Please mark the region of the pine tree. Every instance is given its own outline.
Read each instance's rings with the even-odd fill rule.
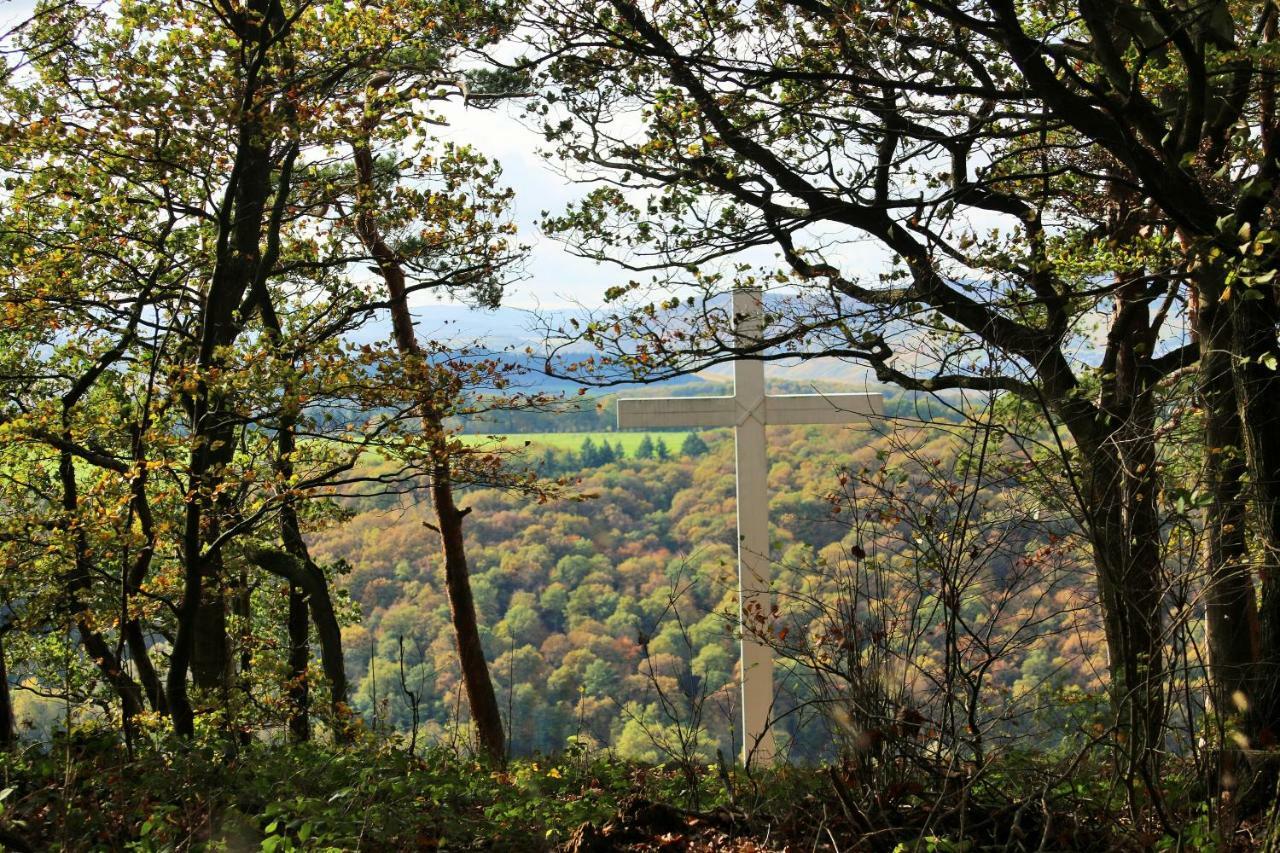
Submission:
[[[670,458],[670,452],[664,439],[660,437],[655,444],[655,455],[658,460],[666,460]]]
[[[697,458],[709,452],[709,447],[697,432],[688,433],[681,446],[681,454],[693,458]]]
[[[635,459],[649,459],[653,458],[655,450],[653,441],[650,435],[646,433],[642,438],[635,450],[634,455]]]

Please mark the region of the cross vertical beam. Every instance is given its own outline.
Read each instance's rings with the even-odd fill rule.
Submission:
[[[738,404],[734,426],[736,459],[739,599],[741,646],[743,737],[743,760],[769,764],[774,760],[774,736],[768,725],[774,699],[772,649],[751,632],[752,614],[770,614],[772,599],[770,592],[771,566],[768,508],[768,466],[766,437],[765,374],[763,361],[739,359],[734,362],[734,396]],[[737,290],[733,295],[735,345],[744,348],[759,343],[762,333],[763,313],[760,290]]]

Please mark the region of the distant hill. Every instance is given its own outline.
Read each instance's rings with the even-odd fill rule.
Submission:
[[[842,359],[822,357],[808,360],[790,360],[771,362],[766,369],[770,380],[813,384],[823,390],[863,390],[867,386],[881,387],[868,366]],[[724,364],[700,371],[698,375],[714,380],[723,381],[731,378],[733,369],[731,364]],[[830,387],[833,383],[841,387]]]
[[[563,406],[553,411],[499,411],[466,418],[462,432],[474,434],[572,433],[611,432],[617,430],[617,398],[624,397],[671,396],[675,397],[725,395],[732,393],[732,381],[707,373],[648,386],[626,386],[603,393],[596,389],[591,393],[580,397],[567,395]],[[957,421],[957,413],[929,395],[908,392],[887,385],[865,382],[857,384],[815,379],[793,379],[770,377],[768,384],[770,393],[787,394],[822,392],[878,392],[884,395],[886,416],[891,419],[898,418],[908,421]]]
[[[490,310],[449,303],[431,303],[412,307],[420,336],[459,345],[481,342],[495,350],[506,348],[521,350],[536,343],[540,349],[545,336],[538,330],[539,314],[529,310],[506,307]],[[358,344],[389,339],[391,332],[390,323],[380,316],[376,321],[368,323],[349,337]]]
[[[509,307],[487,310],[454,304],[434,303],[414,307],[420,335],[458,346],[482,346],[485,352],[499,355],[517,366],[520,373],[513,384],[529,392],[577,394],[583,384],[545,373],[547,330],[567,324],[570,317],[583,317],[585,312],[569,310],[539,311]],[[791,359],[768,363],[769,384],[780,393],[801,393],[809,391],[887,391],[889,387],[877,381],[868,366],[844,359],[821,357],[807,360]],[[606,387],[586,386],[590,397],[620,393],[657,394],[700,394],[729,393],[716,387],[732,380],[732,364],[721,364],[696,373],[647,383],[628,383]],[[356,344],[388,339],[391,327],[385,323],[373,321],[351,336]],[[591,353],[561,352],[560,359],[567,364],[585,357]],[[541,427],[529,431],[550,431]]]

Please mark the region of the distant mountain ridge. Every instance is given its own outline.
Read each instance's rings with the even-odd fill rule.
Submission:
[[[565,392],[576,393],[584,384],[546,374],[543,368],[548,327],[565,324],[578,313],[570,310],[540,311],[507,307],[484,309],[445,303],[414,306],[415,319],[422,336],[455,346],[482,345],[485,350],[519,365],[525,372],[519,383],[524,388],[550,393]],[[772,363],[767,367],[770,380],[812,383],[822,390],[860,391],[869,386],[879,386],[867,366],[833,358],[817,358],[806,360],[792,359]],[[626,383],[595,391],[601,393],[645,387],[673,387],[726,381],[732,377],[732,364],[723,364],[688,375],[646,383]],[[357,344],[390,339],[390,324],[378,320],[363,327],[349,338]],[[566,362],[575,360],[577,353],[561,353]]]

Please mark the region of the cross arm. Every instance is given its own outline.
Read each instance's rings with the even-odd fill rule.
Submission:
[[[840,424],[869,420],[884,416],[883,395],[876,393],[809,393],[805,394],[771,395],[766,396],[766,422],[771,425]]]
[[[649,427],[727,427],[735,425],[735,399],[724,395],[703,397],[638,398],[625,398],[617,400],[618,428]]]

